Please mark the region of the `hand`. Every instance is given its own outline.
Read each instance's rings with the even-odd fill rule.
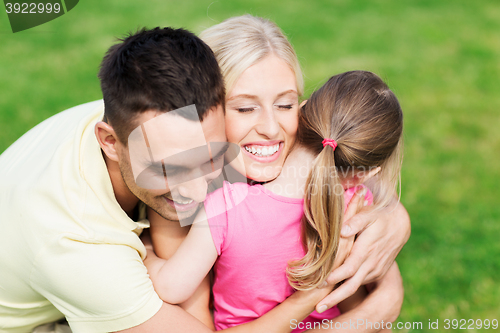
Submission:
[[[340,236],[347,238],[359,233],[358,237],[354,243],[351,253],[342,266],[332,272],[327,279],[328,283],[333,285],[345,280],[343,284],[319,303],[317,309],[326,304],[328,309],[354,294],[360,286],[378,280],[384,276],[393,263],[397,255],[410,236],[410,221],[407,212],[399,202],[394,204],[378,212],[374,212],[367,207],[350,219],[347,216]]]

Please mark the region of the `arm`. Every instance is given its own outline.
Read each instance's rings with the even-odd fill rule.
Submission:
[[[276,333],[288,333],[292,331],[290,322],[293,318],[301,321],[307,317],[314,309],[315,304],[329,292],[329,289],[320,290],[320,288],[310,292],[297,292],[292,295],[282,303],[261,317],[249,323],[230,328],[219,332],[238,333],[253,333],[257,332]],[[128,333],[209,333],[213,331],[177,306],[164,303],[160,310],[150,319],[142,324],[119,332]]]
[[[395,261],[383,278],[370,285],[368,296],[357,306],[353,309],[333,319],[328,329],[320,329],[306,331],[312,333],[317,333],[334,332],[338,333],[345,332],[377,332],[381,329],[370,328],[369,323],[384,323],[384,329],[388,322],[394,322],[397,318],[402,305],[404,292],[400,273]],[[336,329],[334,323],[338,323]]]
[[[186,301],[180,304],[180,307],[200,321],[206,326],[212,330],[215,330],[214,321],[210,309],[211,283],[210,274],[205,277],[205,278],[200,285],[196,290],[192,296]]]
[[[341,237],[351,237],[356,234],[358,235],[350,255],[342,266],[333,272],[327,279],[328,283],[335,284],[341,281],[346,280],[343,284],[321,302],[318,307],[325,305],[329,308],[350,296],[362,285],[375,281],[384,276],[393,263],[395,258],[410,236],[410,220],[408,214],[402,204],[394,200],[393,204],[378,212],[373,212],[367,207],[350,219],[346,219],[341,233]]]
[[[153,254],[152,249],[148,248],[148,255],[144,261],[154,285],[155,289],[162,300],[172,304],[176,304],[184,302],[192,295],[208,273],[213,265],[217,257],[217,253],[212,239],[208,223],[204,217],[205,212],[202,207],[197,217],[200,222],[193,224],[186,238],[169,260],[164,260]],[[156,217],[152,215],[153,225]]]
[[[296,292],[282,303],[261,317],[249,323],[230,328],[222,331],[233,333],[252,333],[257,332],[280,333],[288,333],[292,331],[290,321],[295,320],[301,321],[307,317],[314,309],[315,305],[331,291],[331,286],[323,289],[317,289],[307,292]],[[164,303],[159,312],[148,321],[140,325],[120,332],[129,333],[184,332],[212,332],[213,328],[208,328],[177,306]],[[148,252],[148,257],[160,260],[155,254],[150,240],[146,234],[142,238]],[[194,299],[197,293],[194,294],[187,303]],[[344,245],[349,241],[343,241]],[[201,309],[204,305],[198,306]]]
[[[313,311],[316,304],[333,289],[329,286],[323,289],[317,289],[307,292],[297,292],[292,295],[282,303],[261,317],[249,323],[233,327],[224,331],[239,333],[267,332],[272,333],[287,333],[292,331],[291,324],[292,320],[302,321]],[[174,332],[189,332],[193,331],[206,332],[206,328],[202,329],[196,326],[196,320],[180,310],[180,309],[165,303],[159,313],[145,323],[123,332],[129,333],[148,332],[164,332],[166,327]],[[339,248],[339,253],[336,266],[337,268],[348,253],[352,244],[353,239],[342,239]],[[146,236],[144,240],[148,253],[148,257],[156,257],[151,245]],[[175,312],[175,316],[169,316],[169,311]],[[177,316],[181,316],[182,320],[174,321]],[[182,325],[185,320],[185,326]]]
[[[256,332],[277,333],[288,333],[292,331],[290,327],[290,321],[294,319],[301,321],[307,317],[314,309],[315,305],[331,291],[331,287],[327,288],[317,289],[307,292],[296,292],[279,305],[259,318],[251,322],[224,330],[224,332],[239,333],[252,333]],[[167,332],[167,327],[169,332],[212,332],[214,329],[209,329],[205,326],[201,329],[197,320],[183,311],[179,307],[165,303],[160,311],[148,321],[143,324],[122,332],[126,333],[146,333]],[[153,251],[150,243],[146,237],[144,240],[148,252],[148,256],[156,257]]]
[[[187,235],[190,227],[182,227],[178,221],[170,221],[163,218],[152,210],[148,208],[148,217],[150,221],[150,239],[146,231],[141,237],[146,248],[149,252],[148,256],[156,255],[163,259],[170,259],[177,250],[180,245]],[[186,301],[180,304],[179,306],[197,319],[201,321],[204,325],[213,330],[214,326],[213,319],[209,307],[211,292],[210,278],[208,274],[191,297]]]
[[[337,305],[341,313],[345,313],[349,311],[354,309],[362,303],[367,296],[368,294],[367,290],[365,286],[361,286],[354,294],[345,300],[341,302]]]
[[[137,326],[120,331],[118,332],[129,333],[205,333],[214,332],[178,306],[165,303],[164,302],[159,311],[151,318],[145,322]]]
[[[152,245],[157,256],[166,260],[171,258],[177,250],[186,237],[190,229],[190,226],[182,227],[178,221],[170,221],[162,217],[148,207],[147,212],[147,216],[150,223],[150,240],[147,241],[147,245]],[[145,243],[143,238],[143,243]]]

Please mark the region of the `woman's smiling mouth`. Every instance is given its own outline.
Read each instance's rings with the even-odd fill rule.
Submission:
[[[246,155],[259,162],[263,163],[267,163],[275,161],[279,157],[283,147],[284,146],[283,141],[273,141],[269,142],[260,142],[252,143],[244,145],[242,150]]]

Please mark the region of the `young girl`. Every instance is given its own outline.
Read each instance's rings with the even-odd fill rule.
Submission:
[[[177,304],[188,299],[214,265],[214,282],[215,328],[222,329],[248,322],[264,314],[292,294],[294,290],[309,290],[323,285],[328,274],[342,259],[348,250],[339,249],[339,234],[345,207],[357,187],[376,174],[368,183],[374,195],[367,194],[367,201],[377,209],[387,206],[393,198],[400,171],[403,116],[397,99],[380,78],[371,72],[353,71],[334,76],[307,101],[300,112],[297,143],[285,161],[284,168],[278,178],[266,184],[251,186],[243,183],[229,184],[209,195],[188,235],[177,251],[168,261],[157,259],[145,262],[159,296],[166,302]],[[338,316],[339,310],[335,307],[323,313],[314,313],[304,322],[318,322]],[[150,219],[160,218],[152,212]]]

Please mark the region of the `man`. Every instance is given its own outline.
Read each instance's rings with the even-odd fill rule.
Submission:
[[[224,99],[223,81],[216,61],[210,49],[194,35],[184,30],[158,29],[143,30],[112,47],[104,59],[99,73],[104,99],[104,108],[101,101],[85,104],[63,112],[45,121],[24,135],[0,156],[0,222],[3,229],[0,239],[0,327],[10,332],[27,332],[36,326],[65,316],[75,332],[93,332],[116,331],[136,326],[148,320],[163,307],[176,308],[164,305],[155,293],[142,262],[146,252],[137,234],[142,230],[136,222],[142,218],[138,203],[143,202],[166,218],[175,218],[176,210],[172,204],[174,193],[199,203],[205,199],[207,182],[215,175],[210,174],[187,181],[168,189],[143,189],[134,180],[127,142],[131,131],[148,120],[165,112],[194,104],[197,111],[206,142],[225,142],[223,103]],[[181,112],[170,121],[184,132],[160,137],[171,150],[182,151],[200,143],[178,136],[199,133],[200,122],[183,118]],[[196,206],[182,214],[194,214]],[[183,203],[176,203],[181,210]],[[177,313],[173,309],[168,316]]]
[[[179,307],[162,302],[155,292],[142,261],[147,253],[138,236],[143,229],[144,203],[164,217],[175,220],[187,218],[195,213],[206,194],[207,184],[221,171],[216,168],[174,182],[176,171],[168,169],[193,170],[204,164],[213,166],[213,159],[228,147],[211,143],[225,142],[223,81],[216,61],[210,49],[194,35],[182,29],[158,28],[151,30],[142,30],[110,48],[102,63],[99,75],[104,100],[81,105],[58,114],[35,127],[18,140],[0,156],[0,330],[7,332],[29,332],[38,325],[66,318],[73,332],[208,332],[207,328]],[[293,300],[295,295],[271,312],[276,316],[283,317],[294,309],[304,317],[314,308],[315,300],[310,305]],[[166,183],[140,184],[142,172],[158,168],[158,161]],[[401,296],[399,275],[393,275],[392,284],[386,281],[379,289],[397,296],[395,308],[399,311]],[[170,159],[179,154],[205,145],[209,153],[195,163],[190,159]],[[276,317],[262,317],[248,331],[271,331]],[[131,136],[140,127],[145,151],[131,149]],[[373,292],[366,300],[372,309],[378,292]],[[195,115],[184,108],[195,106]]]

